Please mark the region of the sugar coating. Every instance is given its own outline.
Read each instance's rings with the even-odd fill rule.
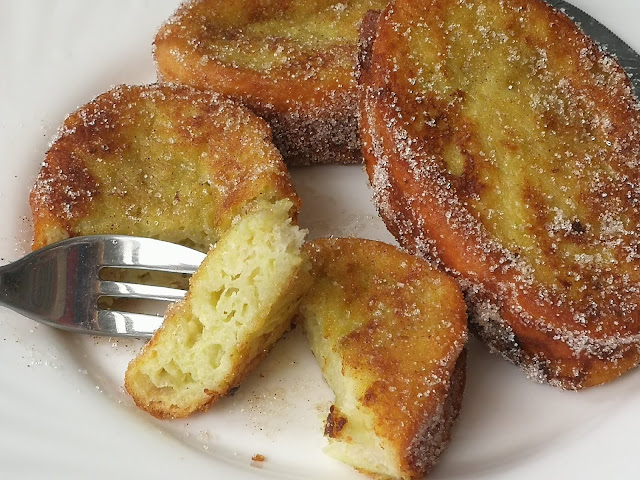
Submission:
[[[404,247],[427,258],[459,279],[472,308],[477,333],[504,356],[521,365],[532,378],[567,388],[579,388],[611,379],[637,363],[640,334],[639,204],[640,110],[627,76],[615,60],[584,35],[565,15],[536,0],[435,0],[422,5],[400,0],[391,3],[379,19],[377,37],[369,41],[370,54],[362,73],[364,147],[375,200],[382,217]],[[546,340],[543,347],[533,344],[533,337]]]
[[[30,201],[34,217],[34,249],[69,236],[114,233],[147,236],[185,244],[206,251],[230,225],[234,217],[256,203],[287,197],[297,201],[286,167],[271,140],[268,125],[246,109],[217,94],[197,91],[189,87],[169,85],[126,86],[122,84],[99,96],[67,117],[53,140],[31,193]]]
[[[354,77],[358,21],[368,9],[381,9],[386,2],[378,0],[291,2],[263,2],[259,5],[241,1],[223,3],[215,0],[187,1],[161,28],[156,37],[154,53],[161,78],[202,88],[217,90],[240,100],[270,122],[274,132],[274,140],[288,164],[333,163],[351,163],[361,161],[360,146],[357,129],[356,83]]]

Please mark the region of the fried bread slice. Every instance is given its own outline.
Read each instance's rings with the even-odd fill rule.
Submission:
[[[289,328],[301,297],[310,283],[308,274],[309,262],[301,250],[305,233],[294,224],[289,215],[292,204],[289,200],[282,200],[269,207],[261,208],[242,217],[226,231],[191,279],[189,291],[184,299],[170,308],[161,327],[139,355],[130,364],[125,375],[125,387],[139,407],[160,418],[185,417],[196,411],[204,410],[234,389],[258,365],[274,344]]]
[[[305,247],[311,257],[313,284],[300,305],[300,317],[314,354],[322,368],[324,377],[337,396],[326,421],[325,434],[329,440],[326,451],[329,455],[353,466],[362,472],[378,478],[420,478],[430,470],[450,439],[450,430],[459,412],[464,388],[467,329],[466,307],[459,286],[450,277],[434,269],[425,261],[381,242],[352,238],[314,240]]]
[[[287,198],[292,201],[292,214],[298,211],[300,204],[281,156],[273,144],[268,125],[252,113],[217,94],[200,92],[188,87],[161,85],[129,86],[122,85],[99,96],[66,118],[46,157],[30,196],[34,225],[34,249],[71,236],[98,234],[126,234],[157,238],[194,247],[205,253],[231,224],[233,218],[263,204]]]
[[[362,86],[361,125],[365,159],[379,212],[392,233],[407,250],[426,257],[459,278],[469,304],[472,328],[490,347],[521,367],[532,379],[572,390],[607,382],[638,364],[640,337],[640,112],[628,78],[616,61],[585,36],[567,16],[538,0],[431,0],[424,2],[393,0],[380,16],[370,15],[363,24],[359,79]]]
[[[272,0],[258,2],[246,0],[199,0],[185,2],[160,29],[155,40],[155,57],[160,78],[164,80],[222,92],[242,101],[270,123],[274,132],[274,141],[289,165],[316,163],[350,163],[362,161],[357,129],[357,94],[354,76],[358,23],[368,9],[380,9],[387,3],[383,0],[322,0],[285,2]]]

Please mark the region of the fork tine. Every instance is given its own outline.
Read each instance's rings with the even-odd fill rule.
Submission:
[[[98,309],[97,297],[107,296],[169,302],[181,299],[186,293],[180,289],[122,282],[99,280],[99,269],[105,267],[123,267],[191,274],[196,270],[206,255],[189,248],[157,240],[124,236],[97,235],[71,238],[35,251],[16,261],[0,268],[0,305],[8,307],[29,318],[64,330],[95,335],[149,337],[162,323],[163,317],[150,314]]]
[[[169,301],[176,301],[182,299],[187,291],[181,289],[132,283],[111,281],[99,281],[99,295],[118,297],[123,297],[141,299]]]
[[[163,317],[154,315],[135,313],[106,310],[98,310],[96,320],[98,329],[92,333],[97,335],[120,336],[151,337],[155,331],[160,327],[163,321]]]
[[[116,235],[114,236],[99,236],[104,243],[103,260],[103,266],[110,267],[123,267],[140,269],[156,270],[179,273],[193,273],[205,257],[204,253],[179,245],[155,239]]]

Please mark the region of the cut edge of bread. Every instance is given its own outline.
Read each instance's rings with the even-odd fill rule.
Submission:
[[[317,360],[322,363],[323,377],[335,395],[325,426],[325,435],[329,442],[322,450],[329,456],[351,466],[364,473],[375,472],[384,472],[387,476],[398,478],[403,475],[396,467],[400,462],[393,448],[386,439],[373,434],[375,421],[373,412],[365,408],[360,408],[356,393],[362,389],[344,373],[345,369],[340,355],[334,352],[330,342],[322,338],[320,320],[309,312],[305,312],[305,331]],[[352,438],[352,443],[341,439],[346,436]],[[334,431],[340,432],[340,438],[335,438]]]
[[[323,450],[329,456],[371,477],[381,479],[405,479],[420,478],[432,469],[451,438],[451,429],[460,411],[466,378],[466,310],[462,295],[456,283],[440,272],[426,273],[423,268],[432,269],[422,260],[401,252],[395,247],[370,240],[330,238],[308,243],[305,248],[310,254],[312,266],[311,273],[316,282],[303,299],[298,317],[325,380],[335,396],[326,420],[324,434],[328,442]],[[405,365],[416,365],[415,352],[380,358],[385,349],[412,332],[401,325],[417,314],[422,318],[429,340],[434,335],[442,340],[442,345],[426,356],[433,359],[422,365],[420,375]],[[426,303],[446,301],[445,313],[438,313],[444,305],[418,313]],[[418,281],[421,288],[434,288],[441,293],[418,300],[426,291],[415,289]],[[403,273],[397,277],[383,265],[402,264]],[[400,293],[377,285],[391,285],[411,293]],[[344,255],[356,255],[355,259],[342,263],[340,259]],[[405,403],[418,391],[415,403]],[[372,258],[388,257],[380,263]],[[354,355],[369,359],[359,361]],[[336,260],[340,266],[330,266]],[[368,305],[363,311],[358,305]],[[359,272],[358,262],[363,262]]]
[[[184,299],[170,308],[161,327],[139,355],[130,363],[125,376],[125,387],[139,407],[159,418],[174,418],[185,417],[198,410],[205,410],[218,399],[230,393],[260,362],[279,338],[288,330],[301,298],[309,285],[307,257],[301,250],[306,232],[293,223],[289,215],[290,200],[281,200],[271,206],[253,212],[239,219],[210,252],[191,280],[189,292]]]
[[[333,351],[330,343],[314,337],[320,329],[308,328],[306,322],[314,322],[313,315],[305,318],[305,332],[311,345],[315,344],[314,355],[322,367],[323,376],[335,396],[326,420],[324,434],[328,442],[322,449],[327,456],[351,466],[362,474],[379,480],[421,478],[423,473],[409,472],[413,470],[430,471],[450,439],[451,429],[460,412],[466,378],[466,364],[467,352],[466,347],[461,351],[456,361],[446,386],[446,397],[437,412],[431,418],[425,418],[425,423],[407,451],[399,452],[389,439],[375,434],[375,413],[358,403],[356,392],[364,396],[364,391],[344,373],[345,369],[339,355]]]

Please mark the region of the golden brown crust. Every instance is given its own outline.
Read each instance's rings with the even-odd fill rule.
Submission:
[[[458,277],[470,304],[473,327],[490,346],[520,366],[535,379],[571,390],[607,382],[637,364],[640,357],[640,275],[638,233],[640,222],[637,158],[640,151],[640,117],[629,81],[619,65],[579,31],[566,16],[540,1],[436,0],[420,3],[399,0],[391,2],[378,21],[375,40],[364,41],[360,77],[364,93],[361,104],[363,152],[381,216],[401,244],[410,251],[429,258]]]
[[[331,408],[325,427],[325,435],[345,443],[358,443],[353,438],[358,427],[349,427],[350,421],[360,425],[364,422],[345,410],[352,403],[343,399],[345,389],[355,392],[359,410],[372,414],[372,431],[359,433],[369,436],[374,435],[396,464],[395,468],[401,478],[418,478],[430,470],[450,439],[450,431],[460,409],[465,380],[466,308],[458,285],[450,278],[432,268],[427,262],[381,242],[352,238],[315,240],[306,246],[311,258],[314,284],[301,304],[301,315],[315,353],[331,386],[336,390],[330,366],[338,360],[323,356],[339,357],[340,370],[351,386],[339,386],[335,405]],[[369,469],[359,465],[364,473],[379,474],[371,464]]]
[[[416,472],[419,477],[432,470],[444,449],[451,439],[451,430],[460,413],[466,381],[466,370],[467,352],[466,347],[460,354],[452,370],[447,384],[444,388],[445,394],[440,415],[433,417],[434,421],[425,424],[417,434],[414,441],[408,446],[407,465],[412,472]]]
[[[290,198],[297,213],[299,202],[282,158],[272,143],[269,125],[246,109],[217,94],[196,91],[189,87],[165,85],[117,86],[69,115],[49,150],[30,196],[34,222],[34,249],[70,236],[107,233],[149,236],[190,245],[206,251],[230,225],[234,217],[259,202]]]
[[[299,165],[315,163],[353,163],[362,161],[357,130],[357,93],[353,73],[355,64],[357,24],[367,8],[382,8],[385,2],[378,0],[287,2],[276,0],[257,3],[251,0],[228,2],[217,0],[186,1],[170,20],[162,26],[155,39],[155,56],[160,78],[165,81],[188,84],[197,88],[212,89],[239,99],[271,124],[274,134],[274,141],[289,165]]]

